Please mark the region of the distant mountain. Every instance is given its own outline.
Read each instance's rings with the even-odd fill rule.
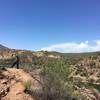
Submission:
[[[9,48],[0,44],[0,50],[9,49]]]

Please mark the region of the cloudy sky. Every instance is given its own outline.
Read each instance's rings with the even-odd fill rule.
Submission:
[[[70,42],[58,44],[53,45],[46,47],[40,49],[42,50],[55,51],[66,53],[64,52],[69,53],[69,52],[74,53],[87,52],[89,52],[100,51],[100,40],[94,40],[96,41],[93,41],[89,42],[91,41],[79,42],[81,43],[74,42]]]
[[[83,52],[100,51],[100,0],[0,0],[0,44],[2,44],[10,48],[20,49],[37,50],[47,50],[51,51],[70,52]]]

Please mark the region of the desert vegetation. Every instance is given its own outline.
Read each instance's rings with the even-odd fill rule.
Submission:
[[[38,91],[33,89],[34,85],[31,81],[25,81],[23,84],[25,88],[25,93],[29,94],[34,98],[35,96],[36,100],[95,100],[99,100],[100,96],[100,54],[99,52],[92,53],[74,54],[66,54],[55,52],[47,52],[42,51],[37,53],[38,52],[25,51],[21,52],[21,50],[19,54],[17,51],[17,55],[19,56],[20,60],[20,68],[31,75],[33,79],[34,79],[40,84],[42,88],[39,90]],[[7,68],[10,67],[11,63],[13,62],[13,58],[11,56],[10,58],[2,59],[0,61],[0,65],[1,67],[6,66]]]

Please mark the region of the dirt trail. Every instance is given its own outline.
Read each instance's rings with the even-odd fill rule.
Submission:
[[[32,88],[35,90],[40,88],[39,83],[34,79],[30,76],[31,75],[25,72],[21,69],[12,68],[8,68],[5,70],[0,72],[2,72],[0,75],[0,87],[6,87],[4,88],[0,88],[0,100],[36,100],[34,99],[29,95],[24,92],[25,90],[23,82],[24,83],[26,81],[31,81],[33,85]]]

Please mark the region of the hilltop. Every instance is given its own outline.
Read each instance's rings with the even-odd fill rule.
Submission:
[[[9,49],[9,48],[0,44],[0,50],[2,50]]]

